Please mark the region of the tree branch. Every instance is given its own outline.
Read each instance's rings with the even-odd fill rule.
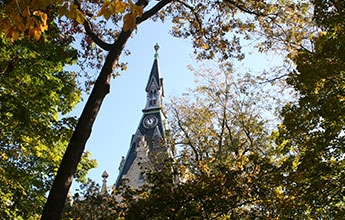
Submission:
[[[200,30],[202,30],[202,23],[199,16],[198,15],[195,11],[195,8],[194,8],[186,3],[187,2],[180,0],[176,0],[179,2],[190,10],[196,19],[197,22],[199,26]]]
[[[183,127],[181,123],[181,122],[178,112],[175,108],[172,109],[175,111],[175,115],[177,118],[179,128],[180,128],[186,137],[188,141],[188,145],[190,146],[195,154],[196,161],[199,161],[199,154],[198,152],[194,146],[191,141],[191,139],[188,134]]]
[[[95,43],[104,50],[109,51],[111,47],[111,44],[109,44],[100,39],[97,34],[94,33],[91,29],[89,21],[86,20],[86,18],[84,22],[83,26],[84,24],[84,28],[86,32],[86,33],[93,41]]]
[[[174,0],[161,0],[154,6],[149,10],[145,12],[144,12],[142,16],[137,18],[136,20],[136,24],[139,24],[145,21],[149,18],[151,17],[168,4],[172,2]],[[142,6],[144,5],[140,5],[139,2],[142,2],[146,0],[140,0],[142,1],[138,1],[137,4],[138,6]]]
[[[230,0],[224,0],[225,3],[232,5],[239,9],[240,11],[250,14],[258,16],[267,16],[270,14],[266,14],[262,13],[247,9],[245,6],[238,3],[234,1]]]
[[[93,41],[95,43],[104,50],[109,51],[111,48],[111,44],[109,44],[104,41],[100,38],[99,38],[97,34],[92,31],[92,25],[90,21],[89,21],[84,17],[85,20],[84,21],[83,25],[86,33]],[[79,10],[84,14],[85,14],[81,8],[81,5],[79,1],[78,0],[74,0],[74,4],[77,5],[78,9]]]

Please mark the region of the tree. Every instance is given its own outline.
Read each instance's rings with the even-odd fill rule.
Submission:
[[[76,82],[76,73],[67,71],[63,71],[63,67],[76,61],[78,52],[70,46],[71,41],[61,36],[57,26],[51,25],[50,31],[45,32],[45,38],[36,43],[31,42],[26,39],[18,40],[12,43],[1,35],[0,46],[0,131],[0,147],[1,151],[0,164],[0,215],[2,219],[21,219],[38,218],[45,202],[45,197],[50,188],[68,141],[76,122],[75,118],[69,117],[59,118],[59,114],[65,115],[79,102],[81,93]],[[89,169],[95,166],[95,162],[89,159],[89,155],[86,151],[79,167],[76,176],[80,182],[83,179]]]
[[[264,51],[277,46],[290,49],[299,45],[308,34],[305,30],[308,20],[304,15],[310,11],[307,3],[298,3],[288,0],[281,0],[277,3],[273,2],[268,3],[264,1],[236,1],[222,0],[182,1],[162,0],[150,5],[148,10],[142,11],[150,3],[146,0],[138,0],[135,4],[130,0],[124,2],[119,0],[106,2],[95,0],[73,1],[67,0],[53,1],[33,0],[35,1],[14,0],[5,2],[0,14],[1,30],[8,38],[15,40],[25,36],[30,36],[36,39],[40,38],[42,33],[46,30],[47,11],[51,10],[52,5],[59,8],[60,15],[72,19],[71,23],[65,19],[59,19],[65,30],[72,33],[82,33],[82,25],[86,34],[82,42],[86,51],[85,58],[92,61],[94,57],[100,58],[100,50],[105,50],[107,54],[100,72],[67,148],[48,198],[43,214],[42,219],[58,219],[77,166],[79,162],[86,143],[90,135],[94,121],[104,98],[109,91],[111,77],[114,67],[121,66],[119,59],[121,53],[124,49],[126,43],[138,25],[150,18],[163,20],[169,16],[175,25],[172,32],[175,37],[192,38],[193,45],[199,58],[213,58],[217,56],[221,59],[236,58],[241,59],[243,55],[240,50],[239,38],[238,34],[245,33],[246,38],[250,37],[249,33],[260,33],[266,37],[259,46]],[[113,23],[116,30],[105,30],[105,22],[99,21],[103,18]],[[94,42],[99,47],[95,50],[89,50]],[[247,15],[247,19],[237,15],[238,12]],[[226,33],[232,31],[233,37],[231,40]],[[111,43],[106,42],[107,37]],[[98,33],[102,33],[102,39]]]
[[[296,71],[291,72],[287,82],[300,94],[297,102],[286,105],[282,112],[284,121],[280,127],[277,142],[283,153],[281,169],[285,173],[284,188],[285,199],[289,204],[289,208],[285,207],[280,211],[296,218],[334,219],[342,218],[345,214],[344,197],[344,170],[345,166],[344,155],[344,130],[345,126],[344,121],[345,106],[344,101],[345,86],[344,82],[345,56],[343,52],[345,48],[345,39],[343,34],[345,30],[344,15],[345,6],[343,1],[314,1],[315,7],[314,18],[321,32],[313,38],[312,49],[303,48],[299,50],[297,55],[292,58],[296,66]]]
[[[78,190],[70,201],[67,201],[62,218],[63,219],[105,219],[117,219],[118,215],[118,204],[114,198],[113,195],[103,194],[100,189],[99,185],[94,182],[89,178],[87,182],[80,185],[80,190]]]
[[[259,87],[257,81],[250,77],[235,77],[230,67],[226,66],[218,73],[213,70],[208,70],[200,74],[202,79],[197,88],[192,91],[191,99],[184,97],[179,100],[175,97],[168,109],[171,129],[169,133],[168,143],[177,151],[176,160],[173,164],[173,170],[169,165],[162,170],[156,170],[148,174],[148,182],[147,187],[137,191],[133,200],[133,193],[124,194],[124,219],[160,219],[164,218],[183,219],[272,219],[280,216],[276,209],[280,201],[282,189],[279,180],[283,177],[274,161],[274,141],[270,136],[270,130],[266,120],[259,116],[266,111],[268,101],[271,97],[268,92]],[[174,181],[176,175],[180,177],[180,182]]]

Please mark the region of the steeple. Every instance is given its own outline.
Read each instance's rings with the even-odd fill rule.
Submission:
[[[163,84],[163,80],[160,76],[160,72],[158,60],[159,55],[158,54],[159,46],[157,43],[154,47],[155,50],[154,61],[148,81],[145,91],[147,92],[147,100],[146,105],[143,111],[148,111],[152,109],[154,109],[161,108],[163,103],[164,91]]]
[[[121,162],[119,169],[119,175],[115,184],[117,189],[122,185],[127,185],[137,189],[141,187],[145,182],[145,172],[155,166],[157,155],[166,155],[168,151],[165,142],[166,118],[162,110],[164,93],[163,84],[163,80],[160,75],[158,60],[159,55],[158,54],[159,46],[157,43],[154,47],[155,51],[154,60],[153,64],[145,90],[147,94],[147,102],[145,108],[142,110],[143,114],[138,127],[130,142],[130,147],[126,156]]]
[[[107,180],[106,180],[108,177],[109,176],[107,172],[105,170],[102,175],[103,181],[103,182],[101,190],[101,194],[106,195],[107,193]]]

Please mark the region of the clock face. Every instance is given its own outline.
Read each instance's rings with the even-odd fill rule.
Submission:
[[[155,116],[151,115],[149,115],[145,117],[143,121],[143,124],[145,128],[152,128],[157,125],[158,120]]]

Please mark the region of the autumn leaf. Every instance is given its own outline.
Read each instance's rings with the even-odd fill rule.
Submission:
[[[76,10],[76,21],[81,24],[85,23],[84,22],[84,18],[85,19],[83,14],[80,10]]]
[[[40,29],[38,28],[36,28],[32,30],[32,34],[35,39],[35,40],[39,40],[41,36],[42,33]]]
[[[105,16],[103,17],[108,21],[111,16],[112,15],[116,14],[120,14],[124,13],[127,7],[129,7],[130,6],[126,3],[118,0],[116,1],[108,1],[104,3],[101,9],[98,13],[97,16]]]
[[[115,6],[116,12],[121,14],[125,12],[125,10],[128,6],[129,5],[121,1],[117,0],[115,3]]]
[[[106,8],[104,6],[103,4],[103,6],[100,11],[99,11],[97,15],[98,17],[104,15],[104,14],[106,10]]]
[[[135,15],[130,13],[131,14],[127,14],[125,15],[123,21],[124,19],[124,23],[123,27],[124,31],[133,30],[136,26],[136,17]]]

